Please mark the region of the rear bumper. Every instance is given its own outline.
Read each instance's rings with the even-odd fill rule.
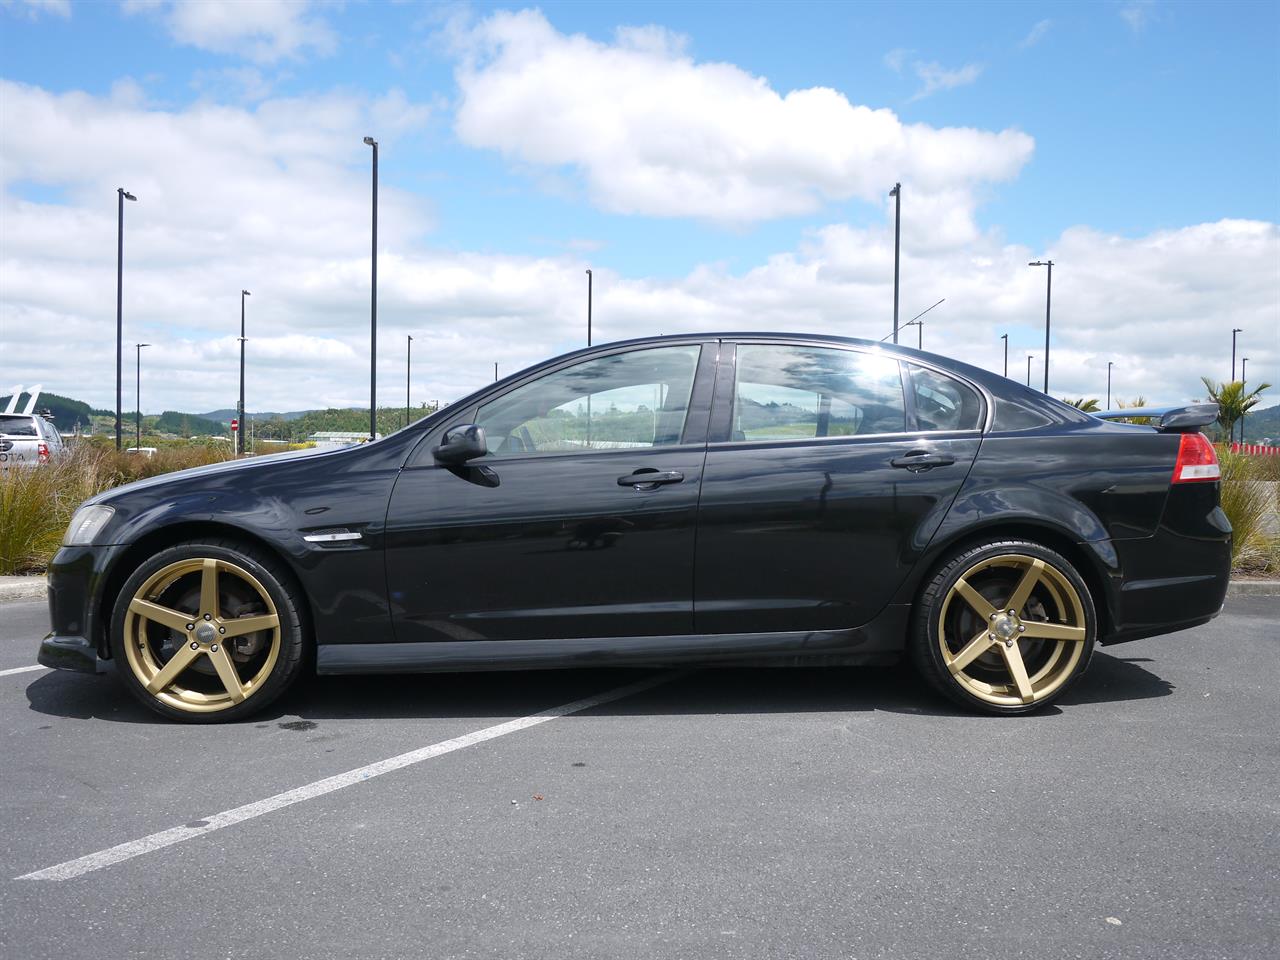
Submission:
[[[1180,531],[1163,522],[1151,538],[1113,541],[1123,578],[1113,597],[1112,627],[1102,639],[1102,643],[1115,643],[1182,630],[1205,623],[1221,612],[1229,585],[1231,562],[1231,528],[1225,516],[1215,505],[1194,524],[1179,523]]]

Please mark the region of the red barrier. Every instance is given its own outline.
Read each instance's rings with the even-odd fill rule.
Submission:
[[[1247,455],[1260,455],[1265,456],[1276,455],[1280,455],[1280,446],[1267,446],[1259,444],[1248,444],[1232,443],[1231,450],[1234,453],[1243,453]]]

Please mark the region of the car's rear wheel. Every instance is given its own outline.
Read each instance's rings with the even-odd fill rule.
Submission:
[[[936,689],[958,703],[992,713],[1026,713],[1046,705],[1063,694],[1085,670],[1091,658],[1097,632],[1095,608],[1087,586],[1072,565],[1055,551],[1029,541],[999,541],[968,548],[943,564],[924,589],[915,612],[911,640],[912,656],[921,673]]]
[[[228,541],[188,542],[166,549],[142,564],[126,581],[116,602],[111,631],[112,651],[125,686],[147,706],[165,716],[189,722],[218,722],[238,719],[264,708],[290,685],[301,669],[305,647],[302,598],[289,573],[275,558],[248,546]]]

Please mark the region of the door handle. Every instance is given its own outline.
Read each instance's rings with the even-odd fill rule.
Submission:
[[[650,468],[645,468],[637,471],[630,475],[619,477],[617,481],[619,486],[632,486],[638,489],[653,489],[660,485],[678,483],[684,481],[684,475],[678,471],[660,471]]]
[[[950,465],[955,463],[955,459],[952,457],[927,451],[917,450],[900,457],[892,459],[890,463],[893,467],[906,469],[914,473],[930,470],[935,467]]]

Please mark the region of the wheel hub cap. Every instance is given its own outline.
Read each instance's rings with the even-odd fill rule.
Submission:
[[[993,637],[1007,646],[1011,646],[1015,641],[1019,633],[1020,621],[1016,615],[1000,614],[992,621],[991,632]]]
[[[197,640],[203,644],[210,644],[216,639],[217,635],[215,628],[211,624],[205,623],[197,627],[195,634]]]

